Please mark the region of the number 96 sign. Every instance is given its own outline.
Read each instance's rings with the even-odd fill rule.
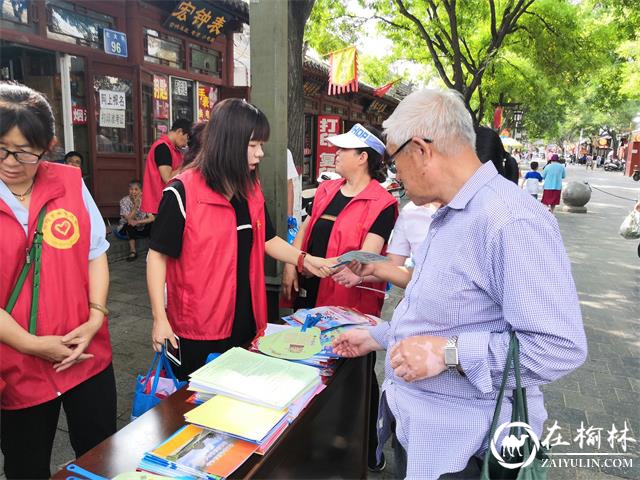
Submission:
[[[125,33],[104,28],[103,31],[103,46],[106,53],[127,58],[128,55],[126,34]]]

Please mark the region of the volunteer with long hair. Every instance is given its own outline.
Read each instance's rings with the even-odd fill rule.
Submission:
[[[147,280],[153,316],[152,342],[155,350],[160,351],[166,339],[178,346],[174,335],[179,336],[182,364],[174,370],[181,380],[204,364],[208,354],[247,344],[264,331],[267,323],[266,290],[264,271],[264,254],[296,266],[297,270],[328,277],[332,272],[330,261],[317,258],[289,245],[276,235],[266,210],[264,197],[259,183],[257,168],[264,154],[262,148],[268,139],[270,130],[268,120],[260,110],[242,99],[226,99],[213,108],[211,119],[202,134],[202,147],[192,166],[177,177],[164,192],[152,233],[147,268]],[[167,287],[167,305],[165,311],[164,300],[165,279]]]
[[[398,213],[397,200],[379,184],[386,178],[386,168],[383,159],[385,147],[376,130],[357,124],[348,133],[328,138],[329,142],[338,147],[336,158],[336,172],[344,178],[322,182],[316,193],[311,214],[302,225],[293,243],[294,246],[320,257],[334,258],[351,250],[362,250],[383,255]],[[380,292],[359,288],[347,288],[330,279],[299,277],[293,266],[286,265],[283,275],[283,287],[285,298],[290,299],[295,297],[294,308],[312,308],[317,306],[334,305],[355,308],[364,313],[379,315],[384,301],[384,283],[373,283],[361,282],[363,286]]]
[[[336,158],[336,172],[344,178],[321,183],[316,193],[311,214],[302,225],[293,245],[320,257],[334,258],[351,250],[361,250],[385,255],[387,243],[398,214],[397,200],[379,184],[386,179],[386,166],[384,162],[385,145],[380,139],[380,133],[375,129],[357,124],[347,133],[328,138],[329,142],[338,147]],[[385,283],[379,281],[369,282],[360,277],[357,287],[367,288],[348,288],[335,281],[344,276],[348,268],[337,274],[338,279],[299,277],[295,269],[287,264],[283,274],[283,288],[285,297],[290,299],[297,294],[294,304],[296,309],[331,305],[355,308],[361,312],[379,316],[384,300]],[[381,471],[385,466],[385,461],[376,462],[375,452],[377,447],[376,424],[379,395],[379,388],[375,374],[372,370],[370,429],[368,452],[368,466],[371,471]]]
[[[50,459],[61,405],[65,409],[72,446],[76,455],[80,456],[116,431],[116,394],[105,308],[109,281],[104,222],[82,179],[80,170],[73,167],[44,161],[43,157],[55,145],[54,128],[55,123],[51,108],[43,95],[25,86],[11,83],[0,83],[0,247],[2,262],[0,273],[0,378],[5,384],[1,400],[1,438],[5,475],[9,478],[50,478]]]

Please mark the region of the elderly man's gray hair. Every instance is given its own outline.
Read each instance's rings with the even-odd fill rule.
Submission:
[[[393,113],[383,124],[384,131],[388,143],[398,146],[413,137],[427,138],[433,141],[434,148],[445,155],[456,155],[462,146],[469,146],[475,149],[475,133],[471,115],[467,109],[459,92],[454,90],[422,89],[412,93],[402,100]]]

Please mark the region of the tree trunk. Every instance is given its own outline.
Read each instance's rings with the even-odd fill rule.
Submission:
[[[301,168],[303,156],[304,142],[304,101],[303,78],[303,50],[304,28],[316,0],[289,0],[289,8],[288,29],[289,43],[288,54],[289,58],[288,85],[288,146],[292,153],[297,167]]]

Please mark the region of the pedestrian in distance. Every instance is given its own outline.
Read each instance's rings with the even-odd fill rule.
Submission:
[[[332,273],[330,261],[305,254],[276,235],[267,212],[258,174],[258,166],[264,155],[263,146],[269,137],[269,122],[258,108],[241,99],[227,99],[216,104],[203,134],[203,145],[194,162],[165,188],[151,235],[149,255],[147,261],[147,282],[153,316],[152,347],[159,352],[167,340],[177,349],[180,338],[181,364],[174,371],[181,381],[205,363],[208,354],[215,352],[222,353],[232,347],[247,346],[255,338],[263,334],[267,323],[266,289],[264,267],[265,253],[277,260],[297,265],[298,270],[325,277]],[[167,290],[167,302],[165,310],[164,293],[165,281]]]
[[[531,170],[525,174],[522,184],[522,188],[527,190],[526,191],[536,199],[538,199],[538,196],[541,182],[543,181],[543,177],[538,171],[539,163],[536,161],[530,163]]]
[[[7,478],[49,478],[51,454],[61,406],[65,409],[71,443],[76,456],[80,456],[116,431],[116,391],[109,334],[106,321],[109,274],[106,252],[109,246],[102,217],[84,184],[80,169],[44,160],[56,142],[52,109],[43,95],[25,86],[12,83],[0,83],[0,235],[1,265],[0,276],[0,384],[5,384],[1,397],[0,443],[4,459],[4,471]]]
[[[513,331],[519,340],[522,380],[527,392],[529,423],[535,434],[541,435],[546,413],[539,385],[549,383],[577,368],[586,358],[586,340],[576,290],[557,222],[541,205],[523,194],[514,196],[514,185],[500,176],[492,162],[482,164],[476,154],[473,121],[458,91],[419,90],[406,97],[384,123],[387,145],[409,198],[417,205],[438,201],[443,205],[434,215],[425,243],[419,248],[413,272],[385,262],[364,265],[353,262],[349,266],[359,275],[376,275],[406,289],[404,298],[395,310],[392,320],[370,329],[350,329],[333,342],[334,351],[343,357],[355,357],[386,349],[385,375],[378,417],[379,455],[386,440],[392,436],[397,478],[480,478],[480,459],[485,455],[487,438]],[[548,267],[543,273],[536,262],[522,262],[522,245],[527,245],[533,258],[546,258]],[[511,401],[504,402],[499,424],[508,422],[511,417]],[[543,299],[533,307],[531,298]]]
[[[157,213],[163,190],[171,179],[180,173],[183,162],[182,149],[187,146],[192,125],[191,121],[184,119],[176,119],[173,124],[170,131],[165,135],[163,135],[151,145],[146,161],[143,181],[145,186],[143,193],[141,207],[143,211],[153,214]]]
[[[542,177],[544,181],[542,203],[548,207],[549,211],[553,213],[557,205],[560,203],[562,187],[562,181],[566,176],[566,171],[564,166],[560,162],[557,154],[553,154],[548,163],[543,170]]]

